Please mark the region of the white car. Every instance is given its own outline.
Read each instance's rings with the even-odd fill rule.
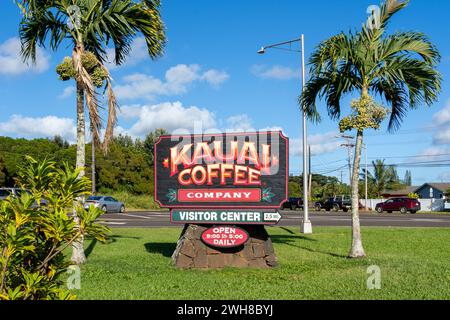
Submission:
[[[99,208],[106,213],[111,212],[125,213],[125,204],[109,196],[91,196],[86,200],[85,205],[84,204],[85,209],[89,209],[90,206],[93,205],[97,208]]]

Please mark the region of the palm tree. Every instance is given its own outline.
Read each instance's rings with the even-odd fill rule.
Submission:
[[[84,176],[85,158],[85,101],[91,120],[94,141],[100,141],[99,132],[101,128],[101,120],[99,116],[98,105],[93,80],[83,64],[83,57],[86,52],[92,52],[107,74],[106,87],[108,94],[108,118],[103,145],[105,151],[112,137],[116,119],[117,103],[112,88],[111,79],[104,65],[107,60],[107,50],[109,45],[113,46],[115,54],[115,63],[119,65],[123,63],[131,49],[132,41],[139,33],[143,35],[146,41],[149,55],[153,60],[162,54],[165,41],[165,31],[159,10],[160,4],[159,0],[144,0],[138,1],[124,0],[16,0],[24,15],[20,24],[20,37],[22,44],[22,55],[25,60],[31,59],[35,63],[37,46],[47,47],[56,51],[63,43],[68,42],[72,48],[72,59],[75,75],[77,98],[76,108],[77,112],[77,143],[76,168],[83,168],[80,172],[80,176]],[[74,247],[72,259],[75,263],[83,263],[85,259],[82,238]]]
[[[414,109],[422,105],[430,106],[436,101],[441,85],[441,75],[435,68],[440,59],[440,55],[436,48],[424,34],[417,32],[398,32],[390,35],[386,34],[386,28],[393,15],[405,7],[409,1],[387,0],[381,6],[381,12],[378,25],[373,27],[363,26],[359,32],[340,33],[321,43],[312,55],[310,60],[312,76],[298,102],[312,120],[317,121],[321,120],[315,104],[317,98],[325,98],[329,116],[333,119],[339,119],[341,115],[341,107],[340,102],[343,96],[350,94],[359,94],[359,99],[352,101],[352,114],[340,121],[340,131],[356,130],[355,152],[352,179],[352,244],[349,257],[365,257],[361,238],[358,205],[358,186],[361,152],[364,130],[371,128],[378,129],[383,119],[390,113],[388,131],[396,130],[400,125],[409,108]],[[373,100],[380,97],[389,107],[388,111]]]
[[[376,159],[378,160],[372,161],[373,174],[368,170],[368,179],[373,186],[377,197],[381,197],[384,191],[389,190],[393,190],[398,188],[402,186],[398,178],[398,175],[395,167],[393,166],[386,165],[384,160]],[[365,173],[365,169],[363,169],[363,176]]]

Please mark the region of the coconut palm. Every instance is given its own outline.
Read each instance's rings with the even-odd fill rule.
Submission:
[[[22,55],[25,60],[36,61],[36,47],[41,46],[56,50],[63,46],[69,45],[72,49],[72,61],[75,74],[77,101],[76,105],[77,115],[77,169],[85,167],[85,102],[91,121],[94,141],[100,141],[99,134],[101,125],[94,83],[92,78],[83,62],[83,58],[86,52],[93,53],[106,74],[106,88],[108,95],[108,117],[103,145],[105,151],[112,137],[116,119],[117,102],[114,95],[109,74],[103,63],[108,60],[107,52],[110,46],[114,48],[115,55],[114,62],[119,65],[123,63],[130,51],[133,39],[141,33],[146,41],[149,55],[153,60],[162,54],[165,41],[165,31],[159,10],[160,4],[159,0],[144,0],[138,1],[124,0],[16,0],[24,15],[20,24],[20,37],[22,44]],[[82,238],[73,250],[72,260],[77,263],[83,263],[85,258],[82,246]],[[84,168],[79,173],[84,175]]]
[[[424,33],[414,32],[398,32],[390,35],[385,31],[390,19],[399,11],[407,6],[408,1],[388,0],[382,3],[379,20],[373,25],[363,26],[359,32],[340,33],[322,42],[316,49],[310,58],[311,76],[298,102],[312,120],[319,121],[320,117],[316,108],[316,98],[324,98],[329,116],[333,119],[341,119],[341,100],[345,95],[357,94],[360,98],[352,101],[352,113],[339,122],[341,132],[352,130],[356,131],[355,153],[352,177],[352,244],[349,257],[365,257],[361,238],[358,205],[358,187],[361,152],[364,131],[371,128],[378,129],[383,119],[390,113],[388,130],[393,131],[399,127],[408,109],[415,109],[422,105],[430,106],[436,101],[441,85],[441,77],[436,67],[441,55]],[[378,97],[390,108],[386,109],[374,100]]]

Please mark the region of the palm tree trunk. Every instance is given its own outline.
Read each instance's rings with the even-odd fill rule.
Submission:
[[[359,214],[359,171],[363,138],[363,130],[358,130],[357,134],[355,150],[355,154],[352,177],[351,185],[352,193],[351,197],[352,207],[352,246],[349,255],[350,258],[361,258],[365,256],[364,247],[363,249],[361,234]]]
[[[81,168],[80,177],[85,176],[85,128],[84,87],[82,82],[77,75],[76,84],[77,88],[77,142],[76,165],[77,168]],[[84,237],[80,236],[77,240],[73,242],[72,249],[73,247],[71,261],[76,264],[83,264],[86,260],[84,249]],[[75,66],[81,60],[82,46],[78,45],[73,52],[73,61]],[[78,225],[79,221],[75,209],[74,210],[74,220]],[[79,202],[84,202],[84,199],[78,199]]]

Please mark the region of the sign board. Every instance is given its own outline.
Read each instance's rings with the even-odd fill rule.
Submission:
[[[282,216],[277,212],[275,212],[264,210],[254,210],[250,211],[236,210],[217,210],[213,209],[209,210],[196,210],[188,209],[184,210],[180,209],[171,210],[171,222],[177,224],[232,224],[247,224],[270,225],[274,225],[278,223]]]
[[[282,203],[287,200],[288,192],[288,139],[279,132],[257,132],[253,133],[231,133],[177,136],[162,136],[155,145],[155,199],[161,207],[175,209],[179,208],[184,209],[279,209]]]
[[[203,242],[210,246],[222,248],[227,248],[238,247],[242,245],[247,241],[249,237],[248,233],[244,230],[237,227],[229,226],[215,226],[204,231],[201,237]]]

